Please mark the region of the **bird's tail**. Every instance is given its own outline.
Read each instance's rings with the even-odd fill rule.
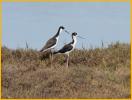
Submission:
[[[41,52],[44,50],[42,49],[40,50],[38,51]]]
[[[58,54],[60,52],[58,51],[54,51],[53,54]]]
[[[43,48],[38,51],[40,52],[45,52],[46,50],[47,49]]]

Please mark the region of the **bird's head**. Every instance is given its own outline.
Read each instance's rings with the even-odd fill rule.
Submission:
[[[64,26],[60,26],[58,31],[60,34],[63,30],[66,31],[64,29],[66,28]]]
[[[64,26],[60,26],[59,28],[60,30],[64,30],[67,34],[72,34],[70,32],[66,30]]]
[[[66,28],[64,26],[60,26],[59,28],[64,30]]]
[[[72,36],[77,36],[77,34],[78,33],[74,32],[73,31]]]

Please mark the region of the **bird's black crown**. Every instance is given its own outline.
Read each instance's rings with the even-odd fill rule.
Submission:
[[[61,26],[60,25],[60,29],[65,29],[65,27]]]
[[[75,36],[78,34],[75,32],[73,32],[72,35]]]

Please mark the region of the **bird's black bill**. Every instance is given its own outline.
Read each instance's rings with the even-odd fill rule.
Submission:
[[[82,39],[87,39],[85,38],[80,36],[76,36]]]
[[[71,33],[66,30],[63,30],[67,33],[69,34]]]
[[[82,39],[87,39],[81,36],[78,35],[76,36]],[[65,30],[64,30],[66,33],[71,34],[69,31]]]

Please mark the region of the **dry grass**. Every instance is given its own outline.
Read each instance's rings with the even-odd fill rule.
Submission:
[[[100,48],[85,50],[87,49],[79,50],[75,50],[75,52],[72,52],[70,58],[70,64],[69,69],[65,67],[64,55],[54,55],[53,67],[50,67],[50,62],[48,58],[48,53],[43,55],[35,50],[30,49],[26,50],[23,49],[11,50],[5,47],[2,47],[2,98],[130,98],[130,44],[125,44],[115,43],[117,44],[112,44],[107,48]]]

